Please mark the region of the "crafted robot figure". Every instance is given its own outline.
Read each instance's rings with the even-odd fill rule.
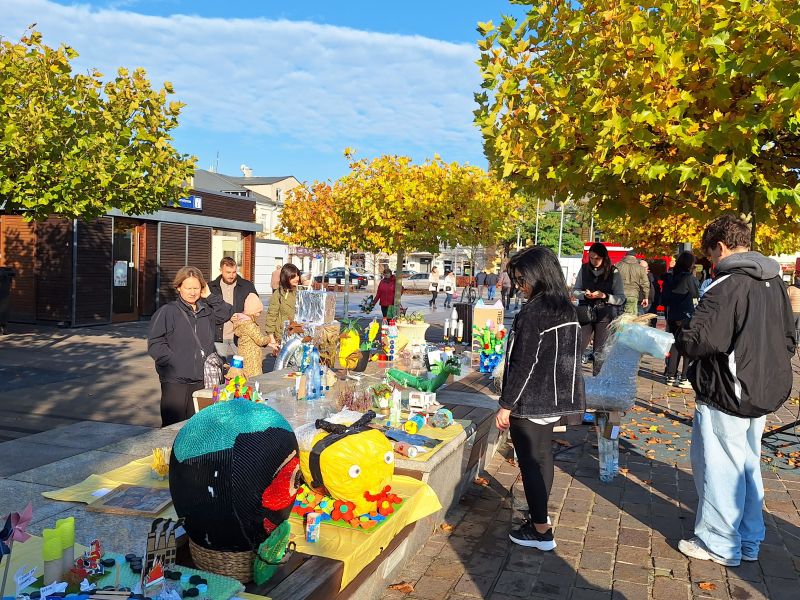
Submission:
[[[296,437],[288,422],[276,411],[266,405],[238,399],[212,405],[194,415],[178,433],[171,454],[169,475],[170,489],[177,515],[185,519],[185,529],[194,544],[219,552],[255,552],[254,579],[257,584],[269,579],[284,555],[289,533],[288,517],[295,499],[300,479],[298,448]]]

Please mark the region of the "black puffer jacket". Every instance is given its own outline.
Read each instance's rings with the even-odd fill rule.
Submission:
[[[676,333],[676,345],[680,351],[695,361],[691,364],[689,375],[698,400],[733,415],[750,418],[772,413],[786,401],[792,389],[791,361],[796,344],[792,313],[785,285],[780,277],[780,267],[778,263],[756,252],[744,252],[731,255],[719,262],[715,280],[706,290],[688,325]]]
[[[215,351],[214,340],[216,326],[227,321],[233,316],[233,307],[225,302],[220,295],[211,293],[206,299],[198,300],[196,313],[180,298],[158,309],[151,320],[148,337],[148,354],[154,359],[160,381],[172,383],[191,383],[202,382],[205,358]]]
[[[580,329],[574,307],[567,316],[557,317],[547,316],[548,312],[537,296],[524,304],[516,316],[509,336],[501,396],[499,402],[501,407],[511,410],[514,416],[540,418],[583,412],[585,407],[584,383],[581,370],[580,354]]]
[[[690,319],[694,311],[694,300],[699,299],[699,286],[696,277],[691,273],[684,271],[671,273],[665,280],[662,301],[665,307],[667,319],[673,321],[684,321]]]

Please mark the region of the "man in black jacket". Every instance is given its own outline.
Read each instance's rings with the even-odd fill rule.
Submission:
[[[209,288],[212,293],[221,295],[228,304],[232,305],[235,313],[243,313],[245,300],[249,294],[257,294],[254,284],[238,275],[238,265],[232,257],[224,257],[220,262],[220,275],[209,284]],[[236,353],[236,340],[234,335],[232,322],[228,321],[223,325],[217,325],[215,338],[218,353],[223,357],[228,358]]]
[[[790,395],[792,384],[791,360],[796,344],[789,300],[778,263],[757,252],[749,252],[750,232],[746,222],[726,214],[709,224],[703,235],[701,246],[716,268],[717,276],[705,292],[692,317],[676,335],[676,344],[679,350],[693,360],[689,374],[697,401],[692,433],[691,460],[698,497],[694,539],[680,541],[679,550],[689,557],[713,561],[726,566],[738,566],[741,560],[756,561],[765,533],[762,511],[764,493],[760,467],[761,438],[767,415],[781,406]]]

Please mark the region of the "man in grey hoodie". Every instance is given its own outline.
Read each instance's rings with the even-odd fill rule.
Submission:
[[[756,561],[765,532],[762,510],[764,494],[760,466],[761,439],[767,414],[775,411],[787,400],[792,388],[791,360],[796,344],[791,308],[779,264],[757,252],[749,251],[750,233],[748,225],[736,217],[725,215],[709,224],[702,237],[702,248],[714,265],[717,275],[705,292],[693,315],[676,334],[676,345],[679,351],[693,361],[688,375],[696,394],[696,407],[692,431],[691,460],[698,500],[693,539],[679,541],[679,550],[689,557],[713,561],[725,566],[738,566],[741,561]]]

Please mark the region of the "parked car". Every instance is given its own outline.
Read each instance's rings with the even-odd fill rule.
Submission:
[[[361,276],[366,277],[369,283],[375,282],[375,275],[371,272],[369,272],[365,269],[358,267],[354,267],[353,270],[357,272]]]
[[[425,273],[416,273],[404,278],[401,280],[403,289],[414,290],[423,290],[428,291],[430,283],[429,274]]]
[[[419,274],[419,272],[415,270],[411,269],[405,269],[401,271],[401,278],[406,278]],[[422,275],[426,275],[428,274],[424,274]]]
[[[345,273],[345,268],[336,268],[327,272],[324,277],[324,282],[327,284],[344,285]],[[350,280],[352,285],[362,288],[366,286],[368,282],[368,280],[365,276],[360,274],[355,270],[351,268],[350,273]],[[314,278],[315,283],[323,283],[323,275],[319,275]]]

